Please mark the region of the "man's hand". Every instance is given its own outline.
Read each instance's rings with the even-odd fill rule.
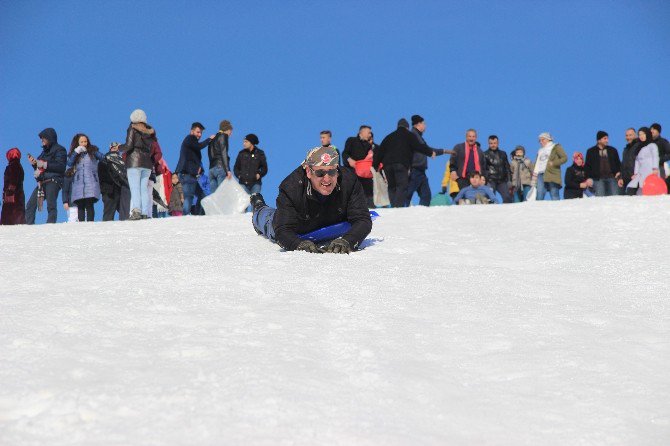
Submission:
[[[301,241],[296,250],[301,251],[303,251],[311,253],[323,253],[324,251],[322,250],[311,241],[309,240],[303,240],[305,241]]]
[[[624,182],[623,179],[619,179],[617,182],[617,183],[619,187],[623,187]]]
[[[209,138],[211,140],[212,140],[217,136],[215,135],[210,135]]]
[[[47,162],[42,160],[37,160],[36,165],[37,168],[40,169],[46,169],[47,166]]]
[[[436,158],[437,155],[435,151],[432,152],[432,157],[433,159]]]
[[[450,173],[450,177],[451,181],[457,181],[458,177],[458,176],[457,172],[453,171]]]
[[[28,159],[30,164],[34,166],[35,166],[36,162],[36,160],[32,155],[28,155]]]
[[[256,180],[259,180],[260,178],[260,174],[256,174]]]
[[[226,174],[226,178],[229,179],[233,178],[232,177],[232,172],[230,171],[229,170]]]
[[[326,253],[335,253],[348,254],[352,251],[350,245],[348,241],[342,238],[339,238],[332,241],[331,242],[326,249]]]

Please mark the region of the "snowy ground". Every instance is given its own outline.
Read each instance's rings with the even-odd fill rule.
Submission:
[[[670,319],[668,270],[670,197],[618,198],[547,202],[516,205],[385,210],[375,224],[365,250],[349,256],[286,253],[255,235],[247,216],[182,218],[153,221],[0,228],[0,445],[426,445],[667,445],[670,441]]]

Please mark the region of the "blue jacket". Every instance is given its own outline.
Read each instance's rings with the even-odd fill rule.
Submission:
[[[201,165],[202,155],[201,150],[208,146],[211,140],[208,138],[199,143],[195,136],[189,134],[183,141],[181,147],[179,160],[175,172],[178,173],[189,174],[193,176],[196,176]]]
[[[47,166],[43,173],[37,178],[37,181],[52,180],[56,181],[62,185],[64,174],[66,167],[67,154],[64,147],[58,144],[56,131],[52,128],[48,128],[39,133],[39,138],[45,138],[48,142],[46,146],[43,146],[43,150],[37,158],[39,160],[47,161]]]
[[[472,186],[468,186],[460,191],[452,202],[458,204],[459,200],[464,199],[468,199],[474,203],[477,196],[483,194],[487,196],[493,203],[499,203],[498,199],[494,192],[489,186],[484,185],[476,188]]]
[[[93,160],[88,153],[78,154],[74,151],[69,155],[67,165],[68,168],[75,166],[76,170],[73,178],[72,187],[72,192],[71,201],[75,202],[81,199],[89,198],[93,198],[97,201],[100,196],[100,187],[98,173],[98,162],[104,159],[104,155],[96,148],[92,153],[94,157]]]

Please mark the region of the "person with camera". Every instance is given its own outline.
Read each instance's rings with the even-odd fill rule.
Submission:
[[[26,223],[30,225],[34,224],[36,211],[43,201],[46,200],[48,214],[46,223],[56,223],[58,214],[58,205],[57,201],[59,193],[63,183],[63,179],[66,167],[67,157],[66,149],[62,145],[58,144],[56,131],[52,128],[47,128],[38,134],[41,141],[43,150],[36,159],[28,153],[28,159],[34,170],[34,176],[38,184],[32,193],[26,206]]]

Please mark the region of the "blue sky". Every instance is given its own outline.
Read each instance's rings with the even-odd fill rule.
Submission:
[[[624,129],[659,122],[670,132],[670,26],[670,2],[658,1],[360,2],[248,1],[242,2],[132,1],[0,1],[0,151],[16,146],[22,149],[24,169],[29,170],[25,153],[39,154],[38,131],[53,126],[66,148],[75,132],[87,133],[95,145],[106,148],[111,141],[123,140],[132,109],[142,107],[155,127],[169,167],[176,166],[181,142],[196,119],[207,127],[205,135],[215,132],[221,119],[233,122],[232,152],[233,162],[246,133],[256,133],[268,157],[269,173],[262,188],[267,199],[274,201],[279,182],[299,163],[307,150],[318,143],[319,130],[330,129],[339,148],[364,123],[372,125],[378,142],[395,127],[398,118],[421,113],[428,126],[425,138],[433,147],[451,147],[462,140],[467,127],[476,127],[484,147],[488,134],[497,134],[505,151],[521,143],[534,155],[539,132],[550,131],[570,155],[594,145],[597,129],[609,131],[611,144],[622,149]],[[447,158],[430,161],[428,173],[433,191],[437,193]],[[31,176],[24,182],[27,197],[36,185]],[[3,171],[7,161],[2,155],[0,167]],[[47,219],[44,211],[37,222]]]

